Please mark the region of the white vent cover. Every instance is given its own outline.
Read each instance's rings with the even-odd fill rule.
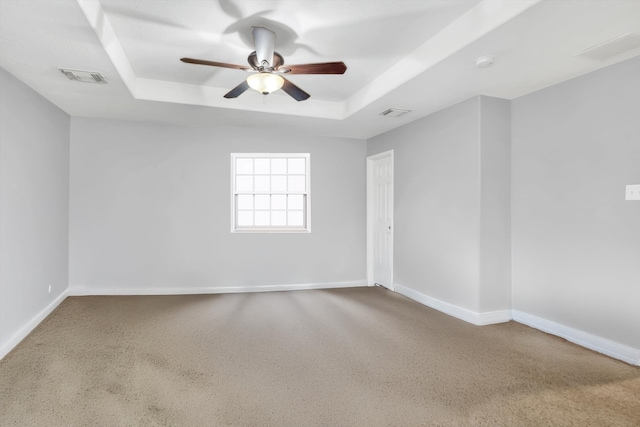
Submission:
[[[600,60],[605,60],[617,55],[621,54],[634,49],[640,48],[640,35],[633,33],[627,33],[627,34],[617,37],[591,47],[579,53],[577,56],[582,56],[593,59]]]
[[[389,108],[379,113],[379,115],[389,117],[398,117],[410,112],[412,111],[410,110],[394,108]]]
[[[107,84],[107,79],[98,72],[94,72],[77,70],[64,69],[60,69],[61,72],[67,76],[70,80],[84,82],[92,83]]]

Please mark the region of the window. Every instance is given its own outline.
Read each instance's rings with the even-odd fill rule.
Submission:
[[[231,204],[232,218],[232,232],[310,232],[309,209],[309,167],[310,157],[309,153],[280,153],[276,154],[235,153],[231,155],[232,200]]]

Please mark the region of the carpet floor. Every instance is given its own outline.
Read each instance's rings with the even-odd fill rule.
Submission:
[[[640,369],[514,322],[479,327],[460,321],[381,288],[352,288],[348,289],[209,295],[167,296],[69,297],[0,363],[0,426],[472,426],[640,426]]]

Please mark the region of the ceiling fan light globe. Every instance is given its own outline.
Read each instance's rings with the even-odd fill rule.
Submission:
[[[247,80],[248,85],[253,89],[263,94],[267,94],[278,90],[282,87],[284,83],[284,79],[280,76],[275,74],[269,73],[257,73],[259,74],[254,74],[248,77]]]

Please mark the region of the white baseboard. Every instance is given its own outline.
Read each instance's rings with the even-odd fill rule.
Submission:
[[[396,292],[424,305],[475,325],[485,325],[505,322],[512,320],[526,325],[550,334],[558,336],[576,344],[628,363],[634,365],[640,366],[640,350],[603,338],[542,318],[516,310],[503,310],[491,312],[478,313],[437,299],[426,295],[400,284],[395,284],[394,287]]]
[[[507,322],[512,319],[510,310],[503,310],[479,313],[458,306],[426,295],[407,287],[396,283],[394,286],[394,291],[424,305],[475,325],[484,325]]]
[[[37,314],[26,324],[19,330],[4,344],[0,348],[0,360],[2,359],[25,338],[56,308],[68,297],[68,290],[64,290],[60,295]]]
[[[513,320],[550,334],[558,336],[576,344],[631,364],[640,366],[640,349],[629,347],[607,339],[603,338],[533,315],[516,310],[512,310],[512,316]]]
[[[99,288],[87,287],[74,287],[69,290],[69,296],[112,295],[172,295],[205,294],[240,293],[255,292],[289,291],[296,290],[326,289],[356,287],[362,287],[367,286],[366,280],[360,280],[358,281],[335,282],[300,284],[249,286],[200,287],[146,287],[142,288],[106,287]]]

